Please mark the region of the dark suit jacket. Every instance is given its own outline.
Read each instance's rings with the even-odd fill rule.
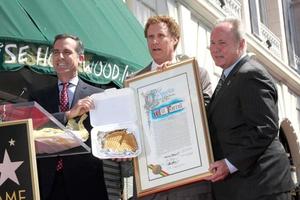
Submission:
[[[207,110],[209,126],[215,161],[226,158],[239,170],[230,175],[225,180],[213,184],[213,189],[216,199],[229,200],[254,200],[259,196],[272,194],[290,190],[293,186],[291,178],[289,162],[284,149],[278,139],[278,121],[277,98],[277,91],[271,77],[265,69],[256,61],[246,56],[235,66],[226,79],[217,96],[213,96]]]
[[[162,192],[155,194],[149,195],[138,199],[145,200],[189,200],[193,199],[198,200],[211,200],[213,199],[211,193],[211,185],[209,182],[205,181],[200,181],[202,182],[191,183],[193,184],[186,185],[171,189],[167,191]],[[200,72],[200,80],[202,88],[203,95],[205,103],[208,104],[211,94],[211,84],[207,71],[201,67]],[[151,62],[147,67],[140,71],[136,74],[134,75],[138,75],[151,71]]]
[[[94,157],[90,154],[83,154],[81,155],[64,156],[63,159],[64,164],[63,179],[67,196],[72,200],[93,199],[107,199],[107,194],[104,182],[102,167],[102,161]],[[54,85],[50,85],[49,87],[31,94],[30,100],[37,102],[50,113],[51,113],[64,124],[66,120],[64,113],[59,113],[59,92],[57,84],[56,82]],[[57,157],[52,158],[41,158],[37,160],[41,199],[45,200],[51,195],[51,191],[54,185],[54,181],[56,172]],[[80,80],[79,81],[75,91],[73,101],[71,105],[72,106],[80,99],[95,93],[103,91],[102,89],[91,86]],[[85,126],[89,131],[91,127],[89,118],[84,121]],[[90,146],[90,138],[86,143]]]

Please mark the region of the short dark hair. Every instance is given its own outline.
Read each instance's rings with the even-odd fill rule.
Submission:
[[[180,36],[180,28],[177,22],[172,18],[168,16],[161,16],[157,15],[159,16],[153,16],[149,18],[148,18],[147,22],[145,26],[144,33],[145,38],[147,38],[147,32],[150,25],[154,24],[165,23],[167,25],[169,32],[173,38],[174,37],[178,39],[179,42]],[[177,43],[174,47],[174,51],[175,50],[178,44],[178,41]]]
[[[76,52],[80,55],[84,54],[84,47],[82,42],[79,37],[73,35],[67,34],[63,33],[65,34],[60,34],[56,35],[54,40],[53,45],[55,44],[57,40],[63,39],[70,38],[76,41],[77,43]]]

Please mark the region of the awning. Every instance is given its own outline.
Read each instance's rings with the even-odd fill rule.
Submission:
[[[14,71],[18,70],[24,66],[29,66],[30,69],[43,74],[54,74],[51,64],[51,45],[55,35],[62,33],[67,33],[79,36],[83,41],[86,51],[86,60],[80,68],[80,76],[84,79],[93,83],[100,84],[106,84],[112,81],[116,84],[121,87],[126,74],[134,72],[146,66],[150,61],[145,39],[143,35],[143,28],[128,9],[122,0],[78,0],[74,1],[66,0],[0,0],[0,20],[1,24],[0,35],[0,71]]]

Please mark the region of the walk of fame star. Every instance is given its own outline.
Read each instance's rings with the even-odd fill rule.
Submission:
[[[10,146],[14,146],[15,144],[15,140],[11,138],[9,142]]]
[[[4,162],[0,163],[0,186],[8,179],[10,179],[16,183],[16,184],[20,185],[17,177],[15,172],[20,166],[24,161],[11,162],[9,155],[6,149],[5,150],[3,161]]]

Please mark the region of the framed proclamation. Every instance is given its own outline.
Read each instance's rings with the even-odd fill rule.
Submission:
[[[0,175],[0,199],[23,199],[40,200],[39,192],[37,172],[35,150],[33,135],[32,119],[28,119],[26,120],[21,120],[5,122],[0,122]]]
[[[143,196],[162,191],[201,180],[205,177],[211,175],[209,171],[209,165],[213,160],[204,103],[200,81],[199,71],[197,63],[195,59],[190,59],[185,61],[172,65],[161,71],[155,71],[147,73],[128,79],[125,83],[126,86],[132,88],[135,92],[135,98],[141,126],[142,132],[140,136],[142,149],[141,153],[138,157],[134,159],[135,172],[138,196]]]

